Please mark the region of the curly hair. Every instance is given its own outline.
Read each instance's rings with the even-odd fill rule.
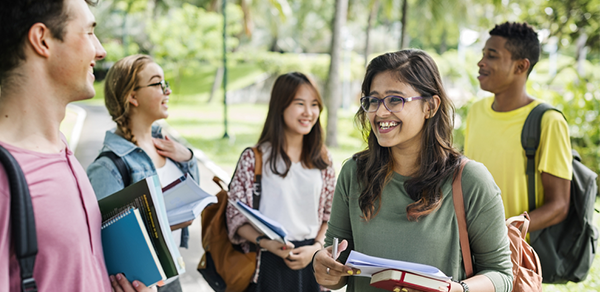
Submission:
[[[404,186],[408,194],[415,202],[406,206],[407,218],[412,221],[417,221],[422,216],[426,216],[441,206],[442,198],[441,187],[448,178],[452,176],[459,165],[461,155],[452,145],[452,132],[454,121],[454,106],[446,94],[436,64],[426,52],[419,50],[410,49],[381,55],[372,60],[368,66],[362,86],[362,95],[367,96],[371,90],[371,84],[375,76],[384,72],[389,72],[400,81],[409,85],[417,91],[421,96],[428,97],[439,96],[440,104],[437,112],[424,122],[420,154],[417,161],[419,168],[413,177],[405,182]],[[371,126],[367,113],[360,107],[355,116],[355,122],[361,131],[368,144],[367,149],[358,153],[353,156],[357,164],[357,176],[361,191],[358,202],[362,212],[362,218],[368,221],[376,216],[380,207],[382,190],[392,177],[394,166],[394,161],[390,147],[384,147],[380,146]],[[427,98],[420,101],[424,103],[432,103],[432,98]]]
[[[540,51],[540,44],[537,33],[534,30],[527,22],[520,23],[514,22],[505,22],[494,27],[489,33],[491,36],[499,36],[507,39],[505,47],[511,54],[513,60],[528,59],[530,63],[528,74],[531,72],[535,64],[539,61]]]

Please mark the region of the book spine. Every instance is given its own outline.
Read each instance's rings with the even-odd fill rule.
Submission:
[[[104,229],[109,226],[113,224],[121,219],[126,216],[130,214],[134,209],[135,208],[129,208],[127,209],[105,221],[101,226],[101,229]]]

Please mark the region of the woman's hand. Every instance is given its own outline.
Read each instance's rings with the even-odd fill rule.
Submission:
[[[265,238],[266,239],[261,239],[260,244],[259,244],[261,248],[265,248],[266,249],[270,252],[284,259],[288,257],[290,254],[290,252],[294,247],[293,243],[287,242],[287,244],[284,244],[278,241],[274,240],[267,239]]]
[[[146,287],[142,282],[136,280],[131,283],[120,273],[115,276],[110,276],[110,279],[113,292],[155,292],[157,291],[155,287],[151,288]]]
[[[321,244],[315,243],[317,244],[304,246],[292,250],[288,257],[285,258],[284,261],[289,268],[293,270],[299,270],[304,268],[310,263],[315,252],[321,248]]]
[[[171,158],[173,160],[178,162],[182,162],[187,161],[191,159],[193,155],[191,151],[186,147],[179,143],[170,139],[169,137],[165,135],[165,139],[153,138],[153,142],[159,154],[165,157]]]
[[[317,252],[312,263],[316,280],[320,284],[327,287],[336,287],[343,280],[342,277],[360,274],[360,270],[348,267],[335,260],[332,254],[332,246],[330,246]],[[338,246],[338,254],[347,248],[348,244],[347,240],[343,240]]]

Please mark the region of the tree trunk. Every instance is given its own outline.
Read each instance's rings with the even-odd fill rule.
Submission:
[[[408,0],[403,0],[402,11],[401,27],[400,46],[399,48],[400,50],[404,48],[405,44],[405,42],[404,44],[406,38],[405,36],[406,30],[407,16],[408,4]]]
[[[250,6],[248,5],[248,1],[246,0],[239,0],[239,4],[242,9],[243,15],[243,19],[244,31],[247,36],[251,38],[254,26],[251,16]]]
[[[368,63],[368,57],[370,54],[370,33],[374,19],[376,18],[378,9],[379,7],[379,0],[373,0],[370,13],[368,17],[368,23],[366,31],[366,35],[365,46],[364,54],[365,68],[367,67]]]
[[[329,147],[338,147],[337,136],[337,112],[340,105],[341,99],[340,64],[341,66],[342,40],[342,29],[345,25],[347,16],[348,4],[348,0],[336,0],[332,29],[332,38],[330,56],[331,58],[329,72],[325,90],[325,95],[328,112],[327,120],[326,139],[326,145]]]
[[[224,72],[224,67],[220,66],[216,69],[215,77],[211,90],[209,98],[206,103],[210,103],[212,101],[215,94],[218,89],[219,88],[220,88],[222,83]]]
[[[444,28],[441,37],[441,39],[439,53],[440,55],[446,52],[447,50],[447,32],[446,28]]]

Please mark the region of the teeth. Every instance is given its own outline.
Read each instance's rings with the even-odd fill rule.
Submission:
[[[381,129],[388,129],[397,125],[397,122],[392,121],[390,122],[380,122],[379,124]]]

